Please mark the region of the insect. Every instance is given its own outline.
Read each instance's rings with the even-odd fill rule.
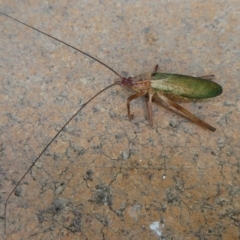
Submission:
[[[16,19],[1,12],[1,14],[45,35],[91,58],[104,66],[117,75],[121,79],[103,89],[96,94],[80,107],[80,108],[64,125],[46,146],[34,161],[15,186],[7,197],[5,204],[5,212],[4,210],[5,224],[4,231],[6,235],[7,209],[8,201],[21,182],[29,172],[39,159],[60,133],[79,112],[90,102],[101,93],[111,87],[117,84],[120,84],[135,91],[135,93],[127,99],[127,105],[128,117],[130,120],[134,117],[130,109],[130,104],[132,100],[140,97],[145,96],[147,100],[147,111],[150,123],[153,127],[152,101],[158,104],[164,103],[174,108],[182,116],[207,129],[213,131],[217,130],[205,122],[198,118],[169,98],[169,95],[174,95],[187,98],[202,99],[214,97],[220,95],[222,92],[222,87],[216,83],[208,80],[214,77],[211,75],[197,78],[183,75],[157,72],[158,66],[155,67],[153,72],[148,72],[135,77],[130,77],[126,78],[122,76],[110,67],[101,61],[85,52],[78,49],[52,36]]]

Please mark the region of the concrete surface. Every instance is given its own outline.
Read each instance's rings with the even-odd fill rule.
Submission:
[[[132,1],[9,1],[0,3],[0,11],[8,14],[69,43],[102,60],[121,74],[133,76],[152,69],[158,63],[161,71],[178,73],[196,76],[215,74],[217,82],[223,86],[223,95],[204,101],[181,103],[191,112],[217,128],[216,132],[208,131],[159,106],[154,105],[154,128],[149,127],[144,99],[135,100],[131,105],[136,118],[131,122],[127,120],[126,99],[132,92],[117,85],[103,93],[93,101],[71,122],[41,158],[12,197],[8,206],[7,239],[192,239],[240,239],[240,175],[239,112],[240,108],[239,85],[240,34],[239,1]],[[80,106],[101,89],[113,82],[117,77],[107,69],[95,62],[53,40],[0,15],[1,84],[0,89],[0,139],[1,217],[6,198],[16,183],[41,151],[66,121]],[[3,216],[0,230],[3,238]]]

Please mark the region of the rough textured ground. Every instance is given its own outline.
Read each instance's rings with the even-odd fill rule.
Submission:
[[[223,94],[215,99],[181,104],[190,111],[217,128],[216,132],[210,132],[154,104],[154,128],[149,127],[144,99],[135,100],[131,105],[136,118],[131,122],[127,120],[126,99],[132,92],[118,86],[108,90],[96,98],[75,118],[50,147],[25,179],[12,197],[8,206],[7,239],[181,239],[240,239],[240,168],[239,119],[240,101],[239,97],[240,21],[239,15],[240,9],[239,1],[176,1],[104,1],[10,1],[0,4],[0,10],[67,42],[99,58],[122,74],[133,76],[151,69],[158,63],[161,71],[185,74],[197,76],[215,74],[217,82],[223,86]],[[55,41],[0,15],[0,69],[0,146],[1,216],[3,216],[4,202],[13,187],[41,151],[66,121],[80,106],[101,89],[113,82],[116,76],[104,67]],[[0,229],[3,238],[3,217]]]

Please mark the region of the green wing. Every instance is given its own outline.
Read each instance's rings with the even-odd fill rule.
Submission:
[[[152,74],[151,86],[154,90],[172,94],[184,97],[189,98],[201,99],[214,97],[220,95],[222,92],[222,87],[218,84],[214,82],[208,80],[184,75],[167,73],[159,73],[157,72]]]

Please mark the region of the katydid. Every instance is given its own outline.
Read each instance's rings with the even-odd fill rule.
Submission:
[[[219,96],[222,92],[222,87],[218,84],[208,80],[213,78],[213,75],[200,77],[199,78],[176,74],[156,72],[158,67],[157,65],[153,72],[148,72],[135,77],[130,77],[126,78],[122,76],[110,67],[101,61],[85,52],[62,41],[44,32],[39,30],[4,13],[0,13],[3,15],[17,22],[43,34],[75,50],[96,61],[104,66],[117,75],[121,79],[103,89],[96,94],[80,107],[78,111],[68,120],[37,157],[12,190],[8,196],[5,203],[5,209],[4,213],[5,221],[4,232],[6,235],[7,209],[8,201],[13,193],[22,181],[39,159],[61,132],[78,113],[90,102],[102,92],[115,85],[119,84],[131,89],[136,92],[131,96],[127,98],[127,108],[129,121],[134,117],[130,110],[130,102],[134,99],[144,96],[147,98],[147,110],[148,116],[151,126],[153,126],[152,102],[159,104],[163,103],[174,108],[177,112],[180,115],[208,130],[215,131],[216,129],[198,118],[169,98],[168,95],[173,95],[193,99],[204,99]]]
[[[152,107],[152,101],[159,103],[161,100],[165,103],[180,111],[180,115],[209,130],[215,131],[216,129],[198,118],[166,96],[169,94],[187,98],[198,99],[202,99],[214,97],[220,95],[222,92],[222,87],[218,84],[206,79],[212,79],[214,75],[205,76],[197,78],[195,77],[177,74],[167,73],[161,73],[157,72],[158,65],[156,65],[154,72],[142,74],[136,77],[122,78],[120,83],[127,87],[132,89],[137,92],[131,96],[127,99],[128,117],[130,120],[134,116],[130,112],[130,102],[134,99],[143,96],[147,96],[148,100],[147,105],[148,115],[151,126],[153,126]]]

